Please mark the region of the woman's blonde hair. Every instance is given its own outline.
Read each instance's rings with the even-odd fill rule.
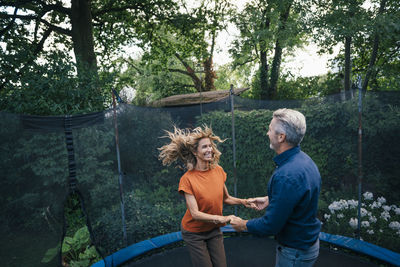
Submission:
[[[213,159],[209,166],[212,168],[218,164],[221,153],[217,148],[215,141],[220,142],[225,142],[218,137],[219,136],[214,135],[211,128],[203,124],[203,128],[199,127],[192,130],[186,129],[181,129],[174,127],[174,132],[165,131],[167,134],[167,136],[163,136],[169,138],[171,142],[159,148],[160,152],[159,156],[159,160],[162,160],[163,165],[170,165],[175,162],[179,160],[185,165],[186,169],[193,170],[196,165],[197,161],[195,156],[198,146],[200,140],[204,138],[209,138],[213,149]]]

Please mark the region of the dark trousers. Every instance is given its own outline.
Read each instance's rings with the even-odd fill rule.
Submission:
[[[217,228],[210,231],[197,233],[189,232],[181,228],[182,237],[186,244],[190,253],[191,258],[193,267],[227,267],[225,253],[223,241],[223,236],[221,230]]]

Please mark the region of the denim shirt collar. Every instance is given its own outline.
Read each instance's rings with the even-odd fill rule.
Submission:
[[[296,146],[287,150],[280,154],[274,157],[273,159],[277,166],[278,167],[280,166],[290,158],[294,155],[300,152],[300,145]]]

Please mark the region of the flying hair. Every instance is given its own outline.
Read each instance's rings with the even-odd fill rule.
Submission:
[[[158,159],[162,161],[163,165],[170,165],[175,163],[179,166],[179,162],[183,163],[187,170],[193,170],[197,162],[196,158],[194,154],[197,150],[199,141],[204,138],[209,138],[213,149],[213,159],[210,164],[212,169],[214,167],[218,164],[221,153],[217,148],[215,142],[223,142],[226,140],[221,140],[219,136],[214,135],[212,129],[206,125],[203,125],[203,127],[198,127],[192,130],[188,129],[180,129],[174,126],[174,132],[165,131],[167,135],[162,138],[170,138],[170,143],[165,145],[157,149],[160,151]]]

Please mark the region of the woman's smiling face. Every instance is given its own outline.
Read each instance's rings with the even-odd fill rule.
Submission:
[[[209,162],[213,160],[213,156],[214,156],[212,144],[209,138],[202,138],[201,140],[200,138],[195,156],[196,156],[197,161],[204,161]]]

